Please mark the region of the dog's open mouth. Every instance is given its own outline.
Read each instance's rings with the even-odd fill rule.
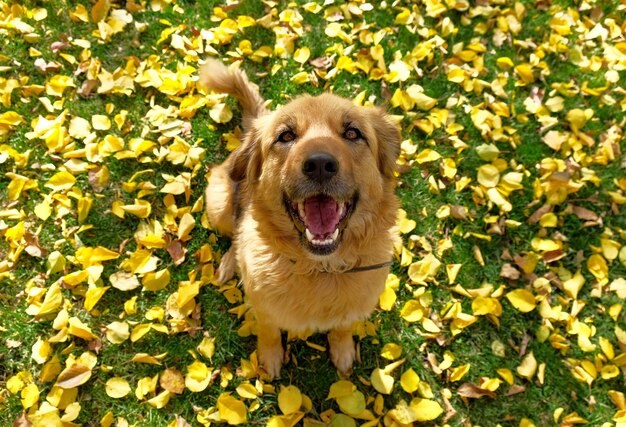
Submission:
[[[297,202],[285,197],[285,204],[295,226],[300,233],[307,249],[317,255],[326,255],[332,253],[338,246],[342,233],[353,210],[357,200],[356,196],[349,201],[340,201],[330,196],[323,194],[318,194]]]

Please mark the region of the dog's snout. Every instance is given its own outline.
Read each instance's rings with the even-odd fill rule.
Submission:
[[[337,159],[333,156],[325,152],[317,152],[310,155],[303,163],[302,170],[305,175],[311,179],[321,182],[331,178],[337,174],[339,169],[339,165]]]

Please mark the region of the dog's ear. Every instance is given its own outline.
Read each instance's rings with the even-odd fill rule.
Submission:
[[[244,135],[244,140],[241,145],[230,155],[233,157],[231,165],[230,174],[231,179],[236,182],[240,182],[245,180],[254,181],[258,179],[261,175],[262,157],[260,146],[260,136],[256,126],[252,125],[248,132]]]
[[[382,108],[378,107],[371,109],[369,113],[370,117],[370,121],[376,134],[378,142],[378,165],[381,172],[385,177],[392,178],[397,168],[396,161],[400,153],[401,135],[400,128]]]

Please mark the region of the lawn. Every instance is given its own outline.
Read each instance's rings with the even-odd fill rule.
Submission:
[[[204,426],[220,424],[287,426],[496,426],[511,427],[626,426],[626,315],[623,310],[626,288],[626,3],[622,1],[488,1],[446,0],[326,2],[145,0],[124,2],[52,0],[45,2],[0,0],[0,426]],[[403,137],[397,192],[403,203],[397,219],[403,238],[378,308],[367,321],[353,326],[360,360],[350,377],[340,377],[329,360],[325,334],[285,338],[287,353],[281,379],[270,381],[260,375],[255,349],[255,324],[236,281],[218,286],[213,273],[230,242],[210,229],[203,212],[203,193],[210,164],[220,163],[239,143],[240,108],[234,100],[197,84],[199,64],[209,55],[240,64],[275,109],[300,93],[334,92],[363,105],[384,105],[401,125]]]

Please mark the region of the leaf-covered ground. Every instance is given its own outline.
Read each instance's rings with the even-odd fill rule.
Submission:
[[[0,426],[180,426],[224,423],[281,426],[427,425],[474,426],[626,426],[626,313],[626,141],[626,3],[622,1],[482,1],[452,0],[320,2],[249,1],[218,3],[175,0],[0,2]],[[378,309],[367,322],[354,326],[361,361],[349,378],[340,378],[328,360],[324,335],[289,339],[282,379],[269,382],[258,376],[253,323],[236,282],[218,287],[212,273],[229,243],[206,227],[202,197],[208,165],[221,162],[239,143],[237,103],[197,85],[197,65],[209,55],[240,63],[275,107],[300,93],[332,91],[362,104],[386,104],[402,125],[403,139],[398,192],[404,204],[399,220],[404,239]]]

